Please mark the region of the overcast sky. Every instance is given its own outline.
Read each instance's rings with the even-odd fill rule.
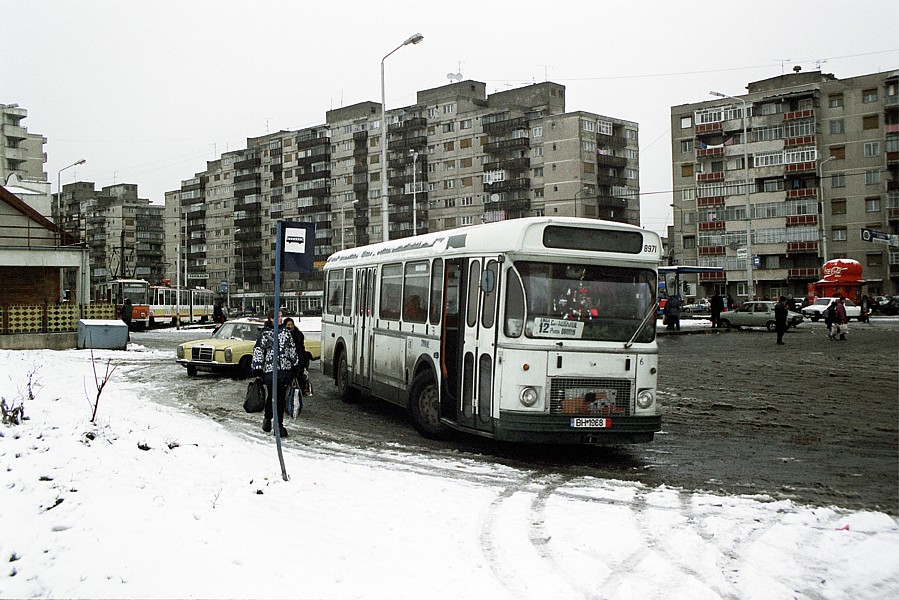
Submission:
[[[726,3],[714,1],[698,2],[512,2],[456,0],[449,2],[343,0],[338,2],[195,0],[157,0],[153,2],[0,0],[4,24],[0,44],[0,104],[17,103],[28,111],[25,127],[48,138],[46,173],[55,193],[58,170],[85,157],[86,164],[62,172],[62,184],[93,180],[98,188],[115,183],[137,183],[140,195],[157,203],[225,151],[245,148],[247,137],[323,124],[326,110],[365,101],[380,101],[380,59],[409,36],[420,31],[425,41],[396,52],[386,62],[387,109],[414,104],[416,91],[446,85],[449,72],[486,83],[489,93],[548,79],[567,86],[567,111],[582,110],[639,122],[642,225],[662,233],[671,219],[670,106],[706,100],[711,89],[739,96],[749,82],[776,76],[799,65],[806,71],[819,69],[843,78],[899,68],[899,4],[895,0]]]

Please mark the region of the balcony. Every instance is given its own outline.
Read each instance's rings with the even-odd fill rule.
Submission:
[[[330,195],[330,186],[322,186],[318,187],[302,190],[304,189],[297,189],[297,197],[321,197]]]
[[[624,168],[627,164],[627,158],[599,153],[597,153],[597,166],[616,168]]]
[[[710,207],[725,206],[725,196],[714,196],[716,197],[698,198],[697,201],[697,206],[702,207]]]
[[[521,198],[517,199],[504,200],[494,203],[484,204],[485,212],[490,212],[498,210],[501,210],[509,212],[521,212],[530,210],[531,204],[529,198]]]
[[[502,181],[486,184],[484,186],[484,191],[489,193],[520,190],[530,188],[530,178],[520,178],[517,179]]]
[[[892,223],[899,221],[899,208],[888,208],[888,220]]]
[[[801,188],[799,189],[792,189],[786,191],[786,198],[789,199],[801,198],[816,197],[817,195],[817,188]]]
[[[895,133],[899,133],[899,124],[886,124],[884,125],[885,133],[888,134]]]
[[[530,167],[530,158],[514,158],[512,159],[508,159],[489,162],[483,165],[483,169],[485,172],[497,170],[519,171],[528,170]]]
[[[813,225],[818,223],[818,216],[815,214],[808,214],[806,215],[794,215],[786,217],[786,227]]]
[[[298,136],[296,139],[296,148],[299,150],[321,145],[330,145],[330,137],[320,137],[314,133],[310,135]]]
[[[814,267],[812,268],[792,268],[788,269],[788,279],[793,280],[817,280],[819,277],[819,269]]]
[[[712,221],[710,222],[700,222],[698,227],[700,231],[713,231],[722,230],[726,229],[726,221]]]
[[[715,272],[701,273],[699,275],[700,282],[719,282],[726,281],[726,273],[723,271],[719,272]]]
[[[887,165],[894,165],[899,163],[899,151],[890,151],[886,153],[886,159]]]
[[[427,127],[427,119],[423,117],[416,117],[405,120],[400,123],[390,125],[388,128],[388,133],[398,132],[402,132],[419,129]]]
[[[818,253],[818,241],[806,241],[804,242],[787,242],[787,254],[801,254]]]
[[[6,124],[2,124],[0,127],[2,127],[2,132],[6,137],[18,140],[24,140],[28,138],[27,132],[25,128],[17,125]]]
[[[618,176],[614,176],[602,174],[597,174],[597,185],[602,186],[615,186],[624,187],[626,184],[626,178]]]
[[[516,150],[529,148],[530,142],[529,138],[525,137],[490,142],[483,146],[486,153],[494,153],[504,151]]]
[[[806,135],[808,136],[803,136],[788,138],[784,139],[784,148],[789,148],[805,146],[812,146],[816,144],[816,136],[812,135]]]
[[[324,170],[313,171],[307,172],[301,172],[297,171],[295,174],[297,181],[308,181],[320,179],[329,179],[332,172],[328,169]]]
[[[427,145],[427,136],[412,136],[405,138],[397,139],[389,141],[388,150],[392,152],[399,151],[405,151],[410,149],[421,148]]]
[[[813,161],[809,161],[807,162],[796,163],[788,164],[784,165],[786,173],[816,172],[816,167],[817,163]]]
[[[299,215],[309,215],[323,213],[331,213],[331,204],[313,204],[315,205],[301,207],[297,210]]]
[[[724,147],[722,146],[711,148],[696,148],[696,158],[704,158],[720,156],[724,156]]]
[[[596,138],[597,145],[603,147],[608,147],[623,148],[627,146],[627,138],[622,136],[617,136],[597,133]]]
[[[783,114],[783,121],[803,119],[814,118],[815,114],[815,109],[806,109],[797,111],[787,112]]]
[[[236,161],[234,164],[234,169],[237,170],[245,169],[256,168],[260,167],[261,163],[261,159],[257,157]]]
[[[726,255],[726,246],[722,245],[718,246],[702,246],[698,247],[700,257],[701,256],[722,255]]]
[[[597,205],[599,209],[625,209],[627,203],[626,199],[612,196],[602,195],[596,196]]]
[[[356,227],[367,227],[369,224],[369,216],[357,216],[353,218],[353,225]]]
[[[489,123],[483,124],[483,132],[490,134],[498,134],[521,129],[528,129],[528,120],[524,117],[518,117],[516,118],[506,119]]]
[[[695,135],[704,135],[712,133],[721,133],[723,129],[723,123],[719,121],[711,123],[697,124],[695,127]]]
[[[234,183],[237,184],[243,182],[249,181],[253,181],[261,178],[261,174],[257,173],[250,173],[248,174],[238,175],[234,177]]]
[[[725,177],[725,172],[713,172],[711,173],[696,173],[696,180],[698,183],[705,182],[711,182],[724,181]]]

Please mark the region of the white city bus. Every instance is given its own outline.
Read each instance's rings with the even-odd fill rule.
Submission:
[[[657,275],[661,251],[659,235],[634,226],[587,219],[534,217],[461,228],[344,250],[330,256],[325,267],[326,282],[321,335],[323,372],[334,379],[344,397],[364,392],[408,408],[413,424],[426,437],[440,437],[453,428],[505,441],[577,444],[613,444],[651,441],[662,425],[656,394],[658,354],[655,336]]]

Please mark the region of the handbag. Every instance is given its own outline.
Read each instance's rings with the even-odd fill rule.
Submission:
[[[294,377],[287,389],[287,396],[286,411],[289,416],[294,419],[302,412],[304,405],[303,395],[301,387],[297,377]]]
[[[264,410],[266,399],[266,391],[265,386],[261,378],[257,378],[248,384],[244,405],[244,410],[248,413],[258,413]]]
[[[667,325],[668,323],[668,315],[666,314],[664,315],[663,316],[662,321],[663,325]]]

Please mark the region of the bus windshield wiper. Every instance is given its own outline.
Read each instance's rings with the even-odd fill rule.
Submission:
[[[624,347],[629,349],[633,344],[635,339],[643,330],[646,326],[649,321],[649,318],[657,312],[658,307],[658,303],[654,303],[656,304],[652,305],[633,335]]]

